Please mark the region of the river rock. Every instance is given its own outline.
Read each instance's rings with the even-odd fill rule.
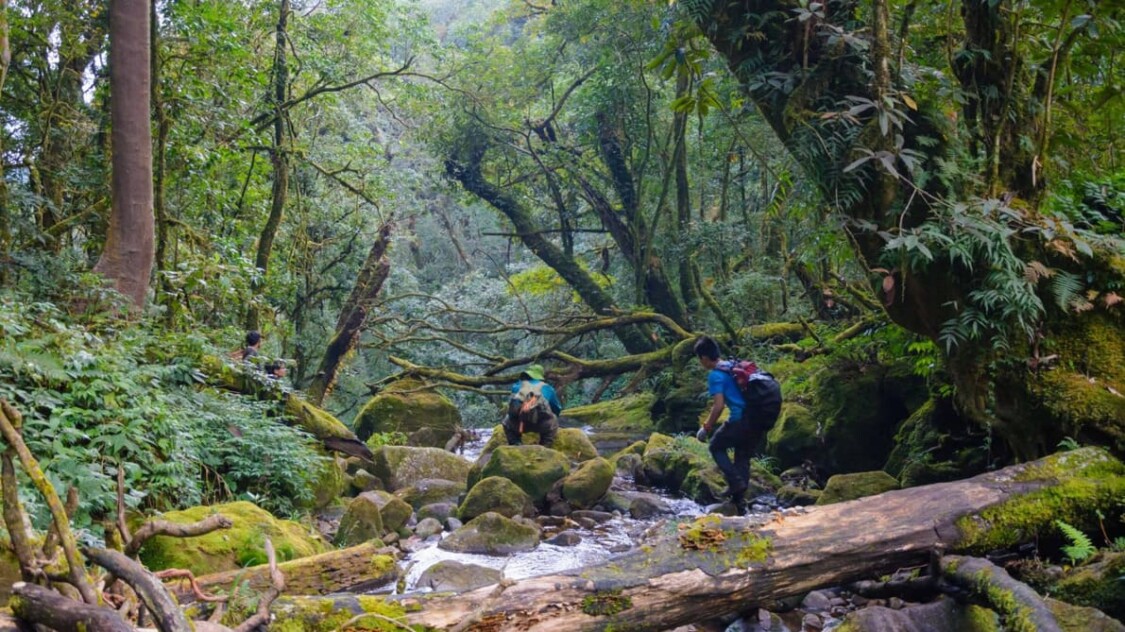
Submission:
[[[579,428],[561,428],[557,434],[552,449],[561,452],[573,461],[584,462],[598,457],[597,449],[584,431]]]
[[[437,592],[462,592],[498,583],[502,580],[502,571],[482,566],[466,564],[450,560],[443,560],[424,570],[417,583],[418,588],[429,588]]]
[[[356,417],[353,426],[359,439],[366,441],[373,433],[400,432],[408,434],[425,427],[448,431],[447,438],[460,426],[461,418],[457,407],[447,398],[433,390],[424,388],[424,384],[415,379],[399,380],[367,402]]]
[[[807,611],[818,612],[828,611],[831,606],[831,596],[822,591],[815,590],[808,593],[803,599],[801,603],[801,608]]]
[[[841,628],[866,632],[961,632],[995,630],[1001,629],[999,625],[999,617],[992,611],[976,605],[960,606],[953,600],[945,598],[931,603],[909,607],[897,610],[882,606],[872,606],[849,613],[845,618]]]
[[[567,547],[576,546],[581,543],[582,539],[580,535],[574,531],[566,530],[545,541],[546,543],[558,546]]]
[[[672,513],[670,508],[665,501],[655,494],[637,493],[633,498],[628,509],[630,514],[634,519],[641,520],[649,519],[662,514],[668,514]]]
[[[427,518],[434,518],[442,522],[451,516],[456,515],[457,507],[454,503],[444,502],[442,503],[432,503],[422,507],[417,510],[416,515],[419,520],[423,520]]]
[[[1103,609],[1109,616],[1125,620],[1125,580],[1120,579],[1125,575],[1125,552],[1104,552],[1097,561],[1070,569],[1053,588],[1052,595],[1075,605],[1088,606]]]
[[[451,516],[444,521],[445,526],[447,530],[452,532],[460,529],[463,525],[462,521],[455,517]]]
[[[444,449],[446,444],[453,435],[453,432],[449,429],[426,426],[411,432],[407,438],[406,445],[416,447],[434,447]]]
[[[387,492],[375,490],[377,491],[365,492],[356,498],[367,497],[378,505],[383,521],[384,529],[396,532],[404,527],[413,514],[413,510],[406,502]]]
[[[369,472],[365,469],[358,469],[355,473],[352,479],[351,484],[354,489],[361,493],[366,491],[379,490],[384,489],[382,482],[379,478]]]
[[[432,517],[429,517],[422,520],[415,526],[414,530],[416,535],[424,539],[434,535],[439,534],[443,531],[443,526],[440,521]]]
[[[519,515],[532,515],[536,512],[532,500],[526,492],[509,479],[498,476],[490,476],[477,483],[469,492],[458,510],[458,518],[467,521],[488,512],[494,512],[510,518]]]
[[[379,504],[374,496],[367,493],[363,493],[350,501],[333,540],[336,545],[344,547],[353,546],[379,537],[385,532]]]
[[[536,445],[524,446],[500,446],[492,452],[491,457],[481,471],[482,477],[499,476],[509,479],[526,492],[535,503],[542,502],[555,483],[564,478],[569,473],[569,459],[559,452]]]
[[[602,511],[586,510],[579,510],[572,513],[572,517],[576,519],[582,518],[591,520],[598,524],[607,522],[614,517],[612,513]]]
[[[564,479],[562,485],[563,496],[575,508],[587,508],[591,507],[604,496],[612,483],[615,472],[613,465],[606,459],[599,457],[586,461]]]
[[[374,452],[374,474],[384,482],[388,490],[394,491],[417,484],[422,480],[437,479],[461,483],[466,482],[471,465],[465,460],[457,455],[438,448],[421,448],[402,446],[383,446]]]
[[[1095,608],[1074,605],[1050,598],[1044,599],[1064,632],[1125,632],[1125,625],[1101,611]]]
[[[822,494],[821,490],[805,489],[791,485],[785,485],[777,493],[778,500],[787,506],[806,506],[816,504]]]
[[[503,556],[534,549],[538,546],[540,533],[536,527],[523,524],[493,512],[489,512],[473,519],[441,541],[439,548],[449,551]]]
[[[828,481],[824,490],[817,501],[816,505],[825,505],[852,500],[881,493],[899,488],[899,482],[884,471],[875,471],[833,475]]]
[[[428,504],[444,502],[456,503],[459,497],[465,490],[465,483],[439,479],[423,479],[410,486],[396,491],[395,495],[409,504],[416,510]]]

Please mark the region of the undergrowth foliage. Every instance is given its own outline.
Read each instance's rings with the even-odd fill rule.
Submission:
[[[295,512],[310,495],[309,482],[319,459],[308,436],[281,423],[274,404],[208,389],[198,368],[203,353],[221,353],[201,334],[167,332],[156,326],[132,325],[94,316],[72,317],[52,302],[37,302],[25,295],[0,293],[0,394],[24,411],[24,438],[58,489],[75,486],[81,500],[74,526],[84,529],[114,512],[117,464],[124,465],[129,507],[163,510],[226,499],[248,499],[280,514]],[[45,519],[45,507],[31,506],[32,513]]]

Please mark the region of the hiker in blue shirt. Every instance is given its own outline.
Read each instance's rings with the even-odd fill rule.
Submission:
[[[554,388],[544,380],[544,367],[537,364],[530,366],[521,373],[519,381],[512,386],[507,414],[502,423],[505,434],[509,445],[521,445],[523,432],[538,432],[540,445],[550,448],[553,444],[558,430],[558,417],[562,408]]]
[[[749,480],[749,465],[753,449],[763,433],[754,429],[749,421],[744,419],[745,399],[732,373],[720,365],[720,348],[716,341],[708,337],[702,337],[694,344],[694,351],[701,365],[708,370],[708,392],[713,398],[711,410],[698,436],[703,440],[713,430],[724,408],[729,410],[729,418],[711,437],[709,450],[728,484],[728,490],[724,493],[738,508],[742,507]],[[733,447],[735,456],[733,463],[727,453]]]

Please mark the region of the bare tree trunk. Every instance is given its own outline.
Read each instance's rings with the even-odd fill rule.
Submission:
[[[688,114],[686,111],[677,111],[674,116],[674,128],[675,144],[673,154],[676,187],[677,231],[678,241],[683,242],[690,226],[691,214],[690,187],[687,170],[687,149],[686,134]],[[683,302],[689,309],[697,302],[698,294],[693,279],[690,252],[682,248],[679,264],[679,279],[680,291]],[[676,96],[677,100],[687,95],[690,77],[687,69],[681,69],[677,79]]]
[[[0,161],[0,285],[6,284],[8,279],[8,266],[6,262],[11,245],[11,224],[10,211],[8,205],[8,193],[2,161]],[[11,58],[11,54],[9,42],[9,28],[7,18],[7,0],[0,0],[0,96],[2,94]],[[0,156],[3,156],[2,142],[0,142]]]
[[[389,273],[390,263],[386,255],[389,246],[391,225],[386,223],[380,231],[368,254],[349,297],[340,312],[334,335],[327,348],[316,373],[307,391],[309,401],[320,407],[325,397],[331,392],[345,358],[355,347],[366,323],[370,306],[379,293]]]
[[[104,250],[94,270],[112,281],[117,290],[131,298],[136,309],[144,307],[154,256],[154,231],[151,130],[150,125],[149,0],[112,0],[110,7],[110,81],[113,154],[112,159],[112,190],[113,206]]]
[[[170,121],[164,109],[163,95],[160,83],[161,79],[162,64],[159,55],[159,25],[156,7],[158,0],[151,0],[150,13],[151,61],[151,76],[152,88],[151,92],[152,112],[155,119],[157,132],[154,161],[154,213],[156,222],[154,267],[157,274],[167,269],[166,255],[168,244],[169,223],[165,203],[165,186],[167,142]],[[164,286],[162,281],[157,287]]]
[[[273,143],[271,151],[271,161],[273,172],[270,214],[260,236],[255,263],[262,278],[261,283],[255,284],[254,291],[259,289],[267,271],[273,244],[281,223],[287,198],[289,173],[286,142],[287,138],[284,105],[286,100],[289,80],[286,51],[287,41],[287,22],[290,11],[290,0],[280,0],[279,17],[277,22],[275,55],[273,73],[273,100],[275,108]],[[247,315],[247,329],[254,330],[259,329],[259,314],[255,303],[251,303]]]
[[[408,616],[409,622],[442,629],[480,625],[480,629],[552,631],[623,629],[662,630],[752,609],[820,587],[836,586],[928,563],[934,549],[977,552],[993,546],[1007,546],[1053,528],[1052,519],[1077,519],[1098,509],[1119,513],[1114,490],[1121,484],[1122,466],[1102,450],[1087,448],[959,481],[894,491],[854,501],[813,508],[802,514],[785,516],[764,524],[754,518],[701,517],[684,530],[596,566],[494,585],[453,596],[428,597],[407,595],[404,600],[421,608]],[[1060,499],[1068,483],[1090,491],[1093,507]],[[1002,520],[1004,507],[1035,507],[1016,516],[1036,515],[1032,521],[991,524],[989,519]],[[1106,476],[1106,467],[1119,473]]]

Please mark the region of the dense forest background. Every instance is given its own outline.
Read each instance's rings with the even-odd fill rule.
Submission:
[[[77,486],[85,521],[112,510],[115,463],[127,463],[134,506],[169,507],[238,496],[287,514],[299,510],[319,458],[300,431],[271,423],[271,404],[205,388],[204,358],[236,350],[248,328],[262,330],[264,355],[290,364],[286,383],[350,424],[371,396],[402,376],[421,377],[454,399],[466,426],[495,424],[503,390],[524,363],[544,362],[569,407],[630,393],[655,393],[654,411],[672,431],[693,428],[704,401],[686,341],[706,332],[789,379],[786,396],[814,407],[812,376],[829,369],[843,381],[900,363],[921,389],[895,423],[927,404],[942,446],[919,444],[909,458],[960,464],[944,477],[1049,453],[1066,436],[1125,450],[1125,367],[1122,123],[1121,8],[1089,0],[933,4],[901,0],[755,3],[622,1],[152,0],[150,46],[153,263],[139,302],[107,289],[101,257],[113,246],[111,33],[107,3],[91,0],[2,1],[0,243],[0,395],[24,408],[30,441],[58,482]],[[887,407],[882,382],[863,404]]]

